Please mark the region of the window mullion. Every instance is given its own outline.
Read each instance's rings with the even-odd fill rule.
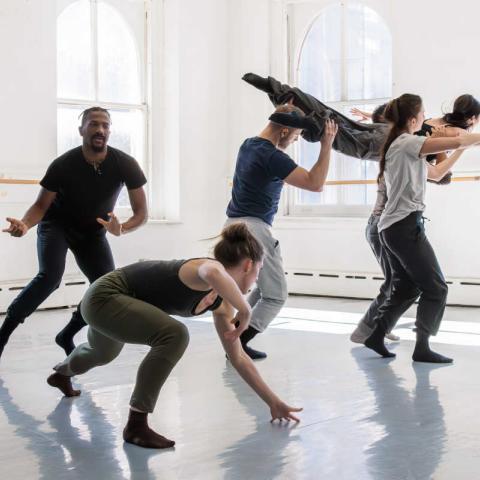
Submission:
[[[346,1],[343,1],[341,5],[341,74],[342,82],[341,101],[348,101],[348,79],[347,56],[347,32],[346,17],[347,19],[346,10]]]
[[[99,72],[98,45],[98,15],[97,0],[90,0],[91,8],[91,33],[92,37],[91,41],[92,49],[92,61],[93,65],[94,85],[94,101],[97,102],[99,101]]]
[[[347,28],[346,24],[347,14],[346,16],[347,7],[346,0],[344,0],[341,5],[341,49],[342,81],[341,104],[339,109],[343,111],[343,102],[348,102],[348,76],[347,53]],[[336,168],[337,172],[336,177],[341,180],[342,177],[342,172],[345,159],[343,155],[339,155],[336,164]],[[344,205],[345,199],[345,186],[339,186],[336,194],[337,205]]]
[[[147,173],[149,179],[153,178],[154,172],[154,168],[152,158],[152,145],[151,141],[152,123],[152,117],[151,112],[148,106],[152,98],[152,86],[151,79],[153,78],[152,39],[151,35],[152,27],[152,9],[151,0],[144,0],[143,4],[144,8],[143,39],[144,44],[143,57],[143,77],[141,97],[145,107],[143,114],[144,135],[143,140],[144,163]],[[147,183],[147,194],[149,202],[152,205],[156,203],[150,182]]]
[[[366,63],[366,59],[365,55],[363,55],[362,62],[362,98],[366,98]],[[362,38],[364,53],[366,50],[366,22],[365,7],[361,7],[363,8],[362,23]]]

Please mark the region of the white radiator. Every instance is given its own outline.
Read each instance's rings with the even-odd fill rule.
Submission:
[[[367,273],[337,272],[300,269],[287,269],[286,274],[289,293],[293,294],[370,299],[376,296],[383,279],[379,274]],[[41,305],[39,309],[69,307],[77,305],[88,287],[88,281],[82,275],[65,275],[59,288]],[[447,282],[449,287],[448,305],[480,306],[480,279],[448,278]],[[8,282],[0,282],[0,312],[4,313],[13,299],[19,294],[21,290],[31,279]]]
[[[383,278],[380,274],[370,273],[324,271],[300,269],[286,269],[286,275],[289,293],[296,294],[339,297],[360,298],[371,299],[377,295]],[[480,306],[480,279],[454,278],[446,278],[449,289],[448,300],[448,305]]]
[[[88,287],[88,282],[86,278],[80,275],[65,275],[63,278],[59,288],[43,302],[39,309],[51,308],[68,307],[77,305]],[[4,313],[9,305],[22,289],[32,279],[26,279],[7,282],[0,282],[0,312]]]

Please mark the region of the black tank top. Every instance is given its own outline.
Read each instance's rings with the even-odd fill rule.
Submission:
[[[219,295],[213,304],[201,312],[195,315],[195,310],[202,299],[213,290],[201,291],[191,289],[181,281],[178,274],[181,266],[190,260],[172,260],[170,261],[147,261],[135,263],[119,269],[124,273],[128,285],[134,297],[146,302],[159,308],[168,314],[189,317],[217,309],[223,301]]]
[[[424,136],[431,135],[431,134],[433,130],[433,126],[430,125],[425,122],[422,125],[421,129],[419,131],[415,132],[415,135],[420,136]],[[426,160],[430,163],[434,163],[436,161],[437,155],[435,154],[431,154],[426,156]]]

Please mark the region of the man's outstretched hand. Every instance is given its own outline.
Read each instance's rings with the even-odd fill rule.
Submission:
[[[3,232],[8,233],[12,236],[15,237],[22,237],[28,232],[29,228],[22,220],[19,220],[11,217],[7,217],[6,220],[10,223],[9,227],[2,230]]]

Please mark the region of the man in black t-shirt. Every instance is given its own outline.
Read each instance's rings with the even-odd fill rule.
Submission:
[[[83,139],[82,146],[72,149],[53,161],[40,183],[41,189],[36,201],[27,211],[22,219],[6,218],[11,225],[3,231],[15,237],[21,237],[37,224],[37,247],[39,263],[39,273],[21,292],[8,308],[6,318],[0,330],[0,357],[11,334],[60,284],[64,272],[67,249],[71,250],[81,271],[85,274],[90,283],[115,268],[112,254],[105,232],[118,236],[136,229],[146,222],[147,216],[146,196],[143,188],[146,179],[139,165],[132,157],[117,149],[107,146],[111,123],[109,111],[99,107],[93,107],[83,111],[79,132]],[[78,308],[68,325],[56,336],[56,342],[68,355],[74,348],[73,337],[85,324]],[[112,211],[124,184],[127,188],[133,215],[122,224]]]

